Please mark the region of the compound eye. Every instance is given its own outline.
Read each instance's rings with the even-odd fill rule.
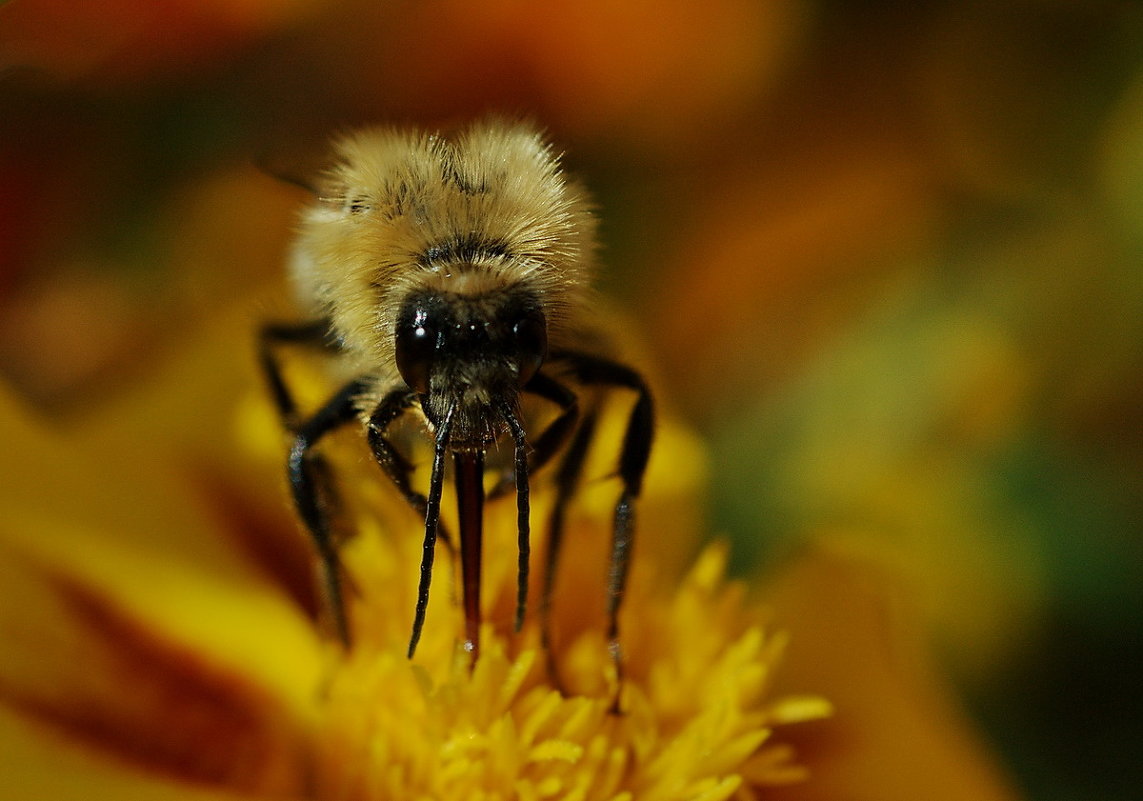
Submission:
[[[396,362],[399,373],[411,389],[420,394],[428,394],[430,387],[430,377],[432,365],[436,355],[438,336],[436,329],[420,315],[416,315],[413,320],[398,324],[396,332],[395,350]]]
[[[515,351],[518,361],[518,384],[522,387],[535,375],[542,365],[547,353],[547,333],[545,316],[539,311],[531,311],[517,321],[512,328],[515,341]]]

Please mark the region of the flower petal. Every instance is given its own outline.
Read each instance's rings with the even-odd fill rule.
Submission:
[[[810,772],[810,781],[776,791],[774,798],[805,801],[845,798],[854,801],[890,801],[923,798],[927,801],[1009,801],[1019,797],[975,736],[935,670],[927,661],[915,632],[903,621],[907,609],[887,571],[823,544],[792,565],[771,590],[770,598],[781,624],[795,631],[777,689],[798,692],[811,688],[830,699],[836,711],[831,719],[812,726],[785,730]]]
[[[250,796],[234,794],[220,789],[194,786],[159,775],[142,772],[134,766],[108,760],[42,726],[36,725],[0,705],[0,772],[3,776],[3,786],[0,795],[6,799],[51,799],[55,801],[95,801],[129,799],[133,801],[236,801]]]
[[[295,711],[257,681],[189,645],[172,640],[95,587],[72,575],[10,555],[0,566],[6,584],[37,593],[38,607],[53,606],[62,625],[47,630],[11,610],[0,621],[6,645],[0,665],[0,702],[81,746],[160,774],[195,783],[224,786],[245,791],[293,791],[303,785],[302,728]]]

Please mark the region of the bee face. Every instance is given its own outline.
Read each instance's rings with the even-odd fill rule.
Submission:
[[[447,137],[381,129],[364,130],[336,143],[336,163],[326,176],[320,199],[305,212],[293,262],[295,283],[316,317],[326,318],[360,370],[372,372],[381,384],[402,380],[429,399],[427,416],[447,399],[475,399],[482,393],[510,395],[518,389],[520,376],[536,370],[535,341],[559,343],[570,327],[569,317],[581,307],[593,256],[594,220],[582,191],[563,176],[557,158],[531,126],[486,119]],[[412,335],[419,326],[426,332],[423,342]],[[534,340],[525,348],[512,337]]]
[[[484,448],[493,442],[503,430],[500,407],[515,408],[519,391],[541,367],[547,351],[547,324],[539,297],[523,285],[475,294],[429,291],[415,292],[407,296],[400,310],[394,333],[396,366],[402,379],[421,396],[421,406],[429,420],[437,425],[450,410],[454,410],[453,441],[455,448]]]

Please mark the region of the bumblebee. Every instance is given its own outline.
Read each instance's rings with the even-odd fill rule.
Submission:
[[[566,510],[573,497],[595,429],[599,389],[625,389],[635,395],[618,457],[619,496],[616,502],[606,587],[609,649],[619,667],[619,618],[633,542],[635,510],[653,440],[654,405],[642,375],[589,345],[600,340],[588,313],[596,224],[584,191],[564,174],[558,156],[533,125],[489,118],[447,134],[370,127],[336,139],[331,164],[312,188],[315,198],[303,211],[290,262],[291,277],[308,318],[300,323],[265,325],[260,336],[260,361],[276,406],[291,439],[286,468],[293,501],[317,552],[325,609],[342,644],[351,642],[332,516],[336,510],[333,476],[319,449],[324,436],[356,421],[381,472],[424,520],[423,550],[408,653],[412,659],[424,625],[437,539],[451,541],[439,516],[448,458],[454,461],[466,649],[474,662],[479,652],[482,528],[485,497],[515,493],[518,515],[518,585],[515,624],[519,631],[527,612],[531,531],[529,490],[532,474],[552,463],[556,500],[547,526],[548,548],[540,604],[542,641],[550,645],[549,614]],[[302,415],[283,372],[279,349],[293,344],[321,347],[342,380],[340,388],[312,414]],[[407,415],[419,416],[434,448],[427,492],[412,485],[412,464],[390,433],[395,423]],[[502,441],[511,443],[513,461],[485,493],[486,453]],[[553,406],[549,422],[533,433],[520,405],[524,395]]]

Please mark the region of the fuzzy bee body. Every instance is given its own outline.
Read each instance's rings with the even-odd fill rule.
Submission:
[[[547,531],[551,541],[541,609],[547,609],[561,532],[562,508],[571,497],[594,424],[594,410],[580,407],[576,385],[620,386],[635,391],[637,398],[619,460],[623,489],[617,507],[608,603],[613,652],[618,655],[617,618],[633,527],[633,508],[651,446],[653,409],[647,388],[635,371],[581,348],[591,340],[587,311],[596,226],[584,192],[565,177],[552,150],[531,126],[493,119],[477,122],[452,136],[371,128],[337,140],[332,165],[315,188],[316,199],[303,213],[290,265],[299,300],[313,322],[295,326],[267,326],[262,339],[262,361],[276,402],[293,439],[288,468],[296,506],[320,553],[327,604],[346,645],[350,636],[342,605],[336,548],[330,535],[330,475],[315,443],[328,431],[355,418],[363,425],[373,454],[383,471],[426,520],[420,591],[409,650],[412,656],[423,623],[436,536],[446,453],[455,459],[468,647],[476,656],[479,621],[479,538],[484,496],[482,481],[484,452],[500,440],[512,439],[520,532],[519,626],[525,611],[530,527],[528,499],[529,474],[551,459],[560,459],[560,498]],[[303,420],[284,381],[275,352],[278,345],[324,341],[348,382],[323,408]],[[429,492],[423,494],[410,485],[410,465],[387,437],[387,427],[407,412],[422,414],[436,447]],[[532,394],[557,406],[557,415],[545,430],[528,435],[520,411],[521,394]]]

